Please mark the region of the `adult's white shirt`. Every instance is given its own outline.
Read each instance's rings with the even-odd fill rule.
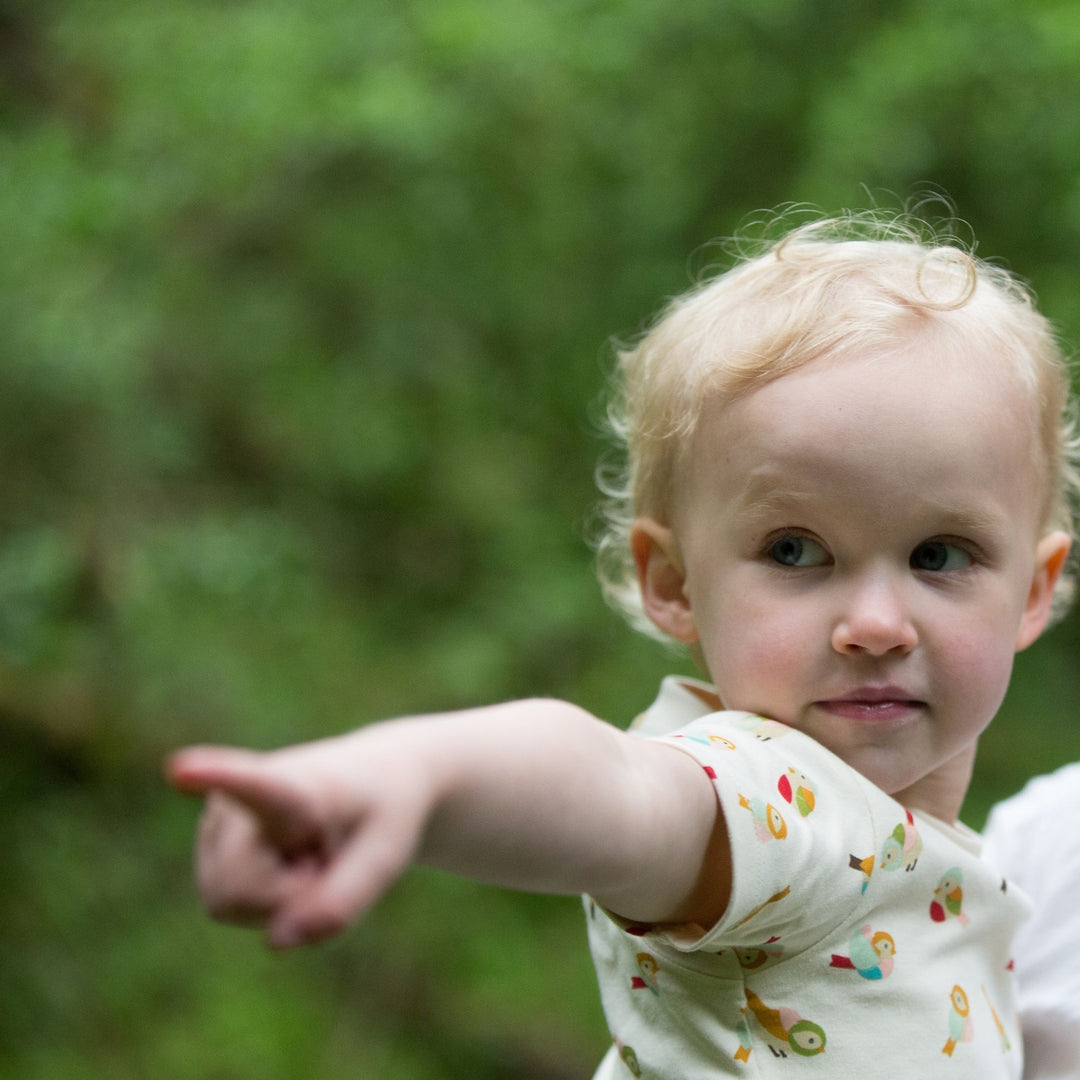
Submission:
[[[1014,957],[1018,983],[1025,1058],[1024,1080],[1080,1080],[1080,762],[1030,781],[1021,792],[994,807],[984,832],[984,857],[1029,894],[1035,905],[1034,916],[1021,926],[1015,941]]]

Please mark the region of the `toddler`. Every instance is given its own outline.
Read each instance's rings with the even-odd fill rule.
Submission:
[[[1019,1077],[1022,1055],[1011,984],[1012,937],[1029,904],[981,860],[979,838],[957,822],[980,735],[1002,703],[1015,652],[1032,644],[1067,601],[1074,474],[1066,366],[1050,329],[1022,286],[1004,271],[903,225],[856,218],[811,223],[670,304],[636,348],[622,354],[615,425],[627,448],[626,484],[613,497],[601,559],[607,591],[639,623],[688,646],[709,682],[670,678],[629,735],[565,702],[534,700],[378,724],[347,735],[269,753],[195,746],[172,757],[168,773],[178,789],[208,796],[198,849],[199,887],[213,916],[263,926],[277,947],[314,941],[343,929],[414,860],[514,888],[582,894],[612,1044],[596,1078],[816,1077]]]

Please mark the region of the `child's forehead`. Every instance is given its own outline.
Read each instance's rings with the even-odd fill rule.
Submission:
[[[712,391],[707,387],[702,395],[696,431],[723,430],[735,410],[767,415],[778,408],[798,412],[804,400],[812,403],[813,415],[802,419],[818,425],[824,433],[834,432],[837,423],[870,425],[902,415],[919,428],[924,438],[933,439],[938,431],[944,439],[953,424],[991,411],[1003,429],[1014,423],[1034,433],[1039,426],[1039,403],[1028,372],[1010,358],[958,337],[925,333],[886,346],[856,347],[809,359],[743,392]],[[889,429],[881,425],[883,438]]]
[[[1017,479],[1018,488],[1040,488],[1036,409],[1014,373],[971,357],[912,345],[877,356],[835,357],[813,361],[729,402],[718,396],[704,402],[698,427],[688,445],[692,489],[719,488],[743,501],[759,503],[782,490],[788,499],[820,489],[842,493],[849,486],[867,504],[888,508],[890,500],[909,499],[914,489],[935,490],[939,499],[959,499],[968,489],[996,485],[998,472]]]

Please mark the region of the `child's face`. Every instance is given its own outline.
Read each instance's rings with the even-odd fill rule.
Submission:
[[[1046,625],[1052,588],[1069,543],[1062,533],[1039,538],[1044,481],[1033,455],[1033,420],[1028,402],[1009,375],[927,344],[875,359],[815,362],[729,404],[707,404],[670,529],[648,520],[639,522],[633,537],[648,612],[663,630],[695,644],[726,707],[761,713],[804,730],[902,802],[953,820],[969,781],[977,738],[996,713],[1008,685],[1014,652],[1030,644]]]

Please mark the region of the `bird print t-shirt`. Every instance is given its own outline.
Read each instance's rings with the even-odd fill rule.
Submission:
[[[1019,1078],[1022,1064],[1010,951],[1014,932],[1029,910],[1027,898],[982,862],[978,835],[902,806],[811,738],[775,721],[740,712],[720,711],[712,688],[688,679],[665,679],[657,702],[634,725],[635,734],[662,739],[692,755],[715,783],[730,838],[733,872],[730,903],[716,926],[633,924],[585,899],[590,942],[613,1044],[594,1080],[701,1080],[725,1076],[861,1078],[900,1080]]]

